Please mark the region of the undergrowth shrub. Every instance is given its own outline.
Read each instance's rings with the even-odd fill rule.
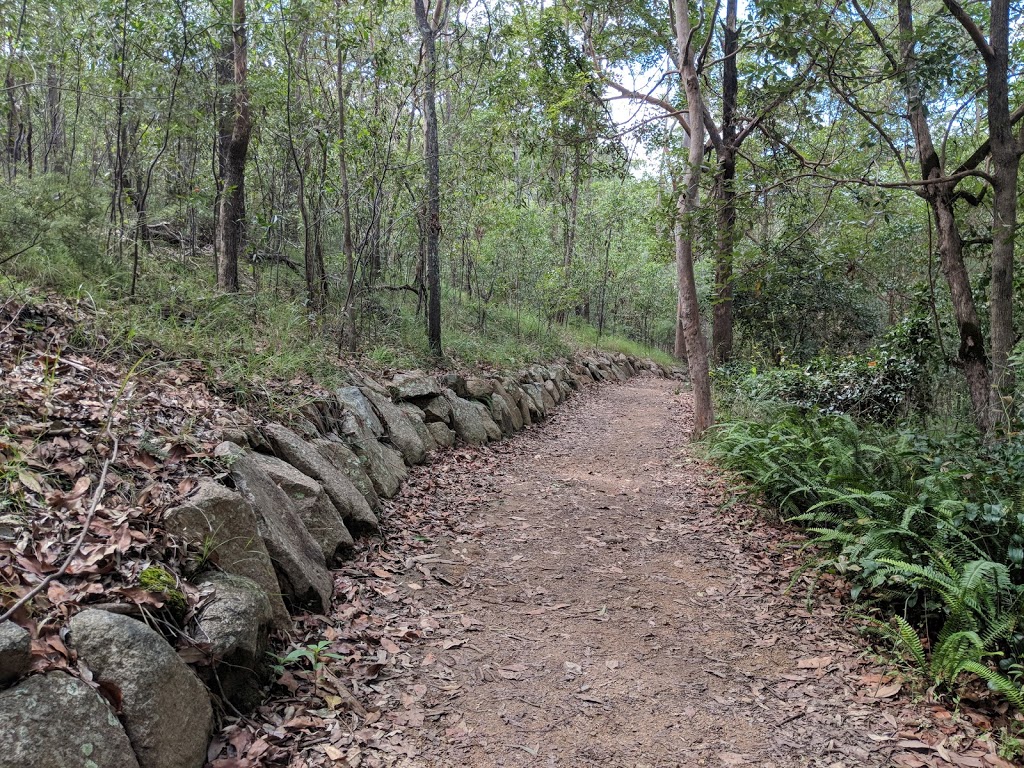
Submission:
[[[852,596],[898,617],[886,632],[900,651],[936,681],[952,686],[965,671],[979,675],[1015,705],[1024,705],[1024,514],[1024,437],[985,446],[968,436],[938,438],[870,423],[859,423],[851,417],[776,405],[766,407],[761,420],[723,422],[712,434],[709,451],[721,466],[739,472],[757,493],[808,532],[822,557],[818,565],[841,573],[852,583]]]
[[[815,410],[831,414],[848,414],[862,419],[890,424],[924,404],[931,374],[929,353],[932,334],[927,318],[915,318],[893,327],[886,335],[882,343],[867,353],[838,357],[820,356],[803,366],[781,367],[764,371],[734,367],[715,370],[719,392],[729,393],[726,408],[746,402],[758,404],[775,403],[790,405],[805,411]]]

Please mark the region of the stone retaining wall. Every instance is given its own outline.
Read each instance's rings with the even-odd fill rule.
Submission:
[[[379,533],[380,500],[397,494],[410,466],[425,462],[433,452],[459,441],[476,446],[502,439],[544,419],[576,391],[600,381],[624,381],[641,372],[670,377],[681,373],[631,357],[594,355],[574,362],[534,367],[511,376],[433,376],[417,372],[400,374],[384,384],[362,376],[356,385],[337,389],[331,398],[309,403],[288,426],[271,423],[228,431],[216,452],[227,470],[222,482],[204,478],[187,502],[167,512],[164,526],[206,555],[210,567],[197,585],[211,595],[191,627],[195,640],[210,651],[214,664],[192,670],[161,635],[136,619],[107,610],[88,609],[71,618],[67,642],[77,653],[82,671],[121,702],[119,713],[90,685],[59,670],[21,680],[29,668],[28,633],[10,622],[0,625],[0,688],[0,742],[0,767],[201,768],[213,722],[212,692],[233,708],[244,711],[257,705],[269,672],[266,652],[271,631],[291,629],[290,611],[326,612],[330,607],[333,580],[329,570],[353,552],[354,537]]]

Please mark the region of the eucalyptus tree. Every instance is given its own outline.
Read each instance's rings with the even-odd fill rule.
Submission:
[[[439,250],[439,242],[441,231],[439,152],[436,106],[436,90],[437,66],[436,39],[446,20],[449,0],[423,0],[413,0],[414,12],[421,37],[424,74],[422,94],[422,105],[424,126],[425,204],[425,244],[427,307],[427,331],[428,343],[433,354],[438,357],[442,357],[441,330],[441,296]]]
[[[685,95],[689,126],[688,137],[688,156],[677,202],[678,216],[675,226],[676,255],[680,312],[686,356],[694,398],[694,435],[700,435],[715,422],[711,393],[708,354],[701,326],[700,310],[694,271],[695,215],[699,208],[700,180],[704,157],[704,103],[697,65],[696,43],[687,0],[673,0],[672,7],[674,18],[677,61]]]
[[[231,95],[219,125],[220,132],[217,139],[219,182],[216,238],[215,245],[217,256],[217,284],[220,289],[230,292],[238,291],[238,260],[245,247],[246,219],[245,185],[246,165],[252,128],[248,82],[248,41],[245,0],[228,0],[230,7],[226,27],[230,32],[218,57],[218,74],[225,80]]]

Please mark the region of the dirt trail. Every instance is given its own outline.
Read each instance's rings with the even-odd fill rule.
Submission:
[[[689,400],[672,381],[642,379],[578,397],[543,427],[484,454],[470,452],[446,468],[420,471],[393,509],[415,510],[410,526],[449,532],[420,542],[422,554],[407,558],[394,594],[385,594],[393,612],[380,620],[420,638],[396,647],[364,690],[382,713],[378,731],[365,760],[409,766],[581,766],[666,768],[670,766],[831,766],[932,765],[938,752],[954,745],[897,692],[900,685],[871,664],[860,641],[842,624],[839,600],[820,585],[810,614],[805,589],[786,590],[801,559],[792,534],[750,518],[749,510],[720,511],[721,481],[687,446]],[[454,482],[435,484],[440,472],[454,473]]]

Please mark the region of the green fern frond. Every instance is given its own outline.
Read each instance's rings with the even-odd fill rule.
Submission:
[[[951,634],[934,647],[930,665],[933,677],[938,680],[952,684],[965,663],[978,663],[984,657],[984,647],[980,637],[975,631],[962,631]]]
[[[887,558],[878,560],[897,573],[909,577],[921,585],[934,589],[943,593],[955,594],[957,590],[957,585],[948,575],[931,566],[925,566]]]
[[[982,637],[984,647],[989,648],[995,647],[999,643],[1005,641],[1011,637],[1016,629],[1021,617],[1017,615],[1011,614],[1003,617],[989,626],[986,630]]]
[[[975,661],[965,661],[957,672],[970,672],[985,680],[990,690],[996,691],[1009,701],[1013,705],[1019,709],[1024,709],[1024,688],[1004,676],[985,666]]]
[[[910,654],[919,669],[923,672],[929,669],[922,641],[919,635],[904,617],[896,616],[893,620],[896,626],[892,636],[902,650]]]

